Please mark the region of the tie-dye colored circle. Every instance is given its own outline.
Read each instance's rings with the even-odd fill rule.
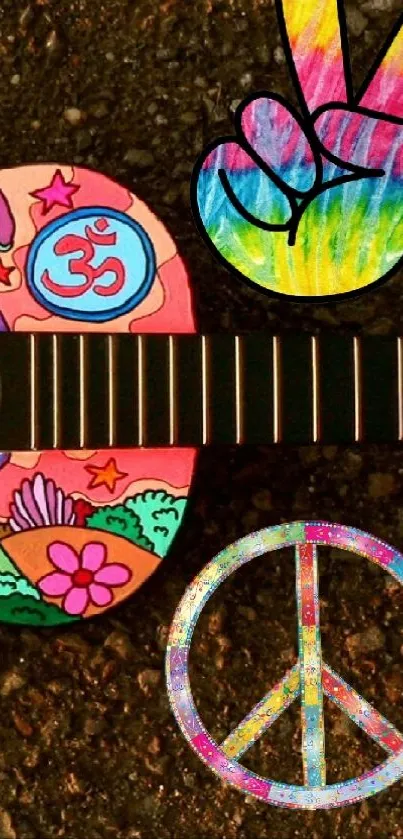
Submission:
[[[0,621],[48,626],[80,620],[100,613],[126,599],[149,577],[166,555],[180,525],[184,512],[195,464],[195,449],[140,449],[0,452]],[[169,233],[146,205],[127,190],[100,173],[76,167],[43,164],[0,171],[0,331],[34,332],[195,333],[195,326],[188,276]]]

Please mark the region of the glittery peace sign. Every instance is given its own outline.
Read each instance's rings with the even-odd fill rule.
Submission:
[[[392,547],[366,533],[353,528],[322,522],[295,522],[290,524],[266,528],[241,539],[217,555],[199,574],[189,586],[176,611],[169,636],[166,663],[168,691],[174,713],[184,735],[199,757],[220,777],[243,791],[271,804],[288,808],[325,809],[351,804],[379,792],[403,776],[403,736],[322,660],[319,615],[317,556],[317,545],[334,546],[359,554],[376,563],[393,575],[399,582],[403,582],[403,556]],[[205,604],[221,583],[234,571],[254,558],[269,552],[291,546],[295,546],[299,642],[299,661],[248,714],[220,745],[209,736],[198,714],[191,693],[188,669],[189,650],[196,623]],[[239,759],[299,695],[301,699],[302,729],[302,754],[304,770],[304,786],[279,783],[261,777],[240,764]],[[326,786],[324,739],[323,695],[330,699],[390,755],[382,764],[355,779]]]

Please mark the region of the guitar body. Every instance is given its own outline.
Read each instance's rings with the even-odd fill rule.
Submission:
[[[38,450],[0,453],[0,619],[5,622],[49,626],[75,621],[98,614],[130,596],[163,561],[182,520],[195,464],[195,448],[139,448],[127,449]],[[127,190],[102,174],[74,166],[39,164],[0,171],[0,331],[35,333],[195,333],[195,327],[188,276],[171,236],[146,205]]]

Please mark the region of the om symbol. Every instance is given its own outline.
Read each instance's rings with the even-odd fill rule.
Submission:
[[[65,235],[54,245],[54,253],[58,255],[66,255],[82,250],[84,256],[69,260],[69,270],[71,274],[84,274],[85,282],[77,286],[60,286],[50,278],[48,268],[43,272],[42,281],[45,288],[54,293],[64,297],[75,297],[80,296],[93,286],[93,290],[96,294],[108,296],[114,295],[122,289],[126,275],[125,268],[121,260],[115,257],[108,257],[96,268],[90,264],[95,255],[95,245],[105,246],[110,245],[115,246],[118,238],[116,233],[103,234],[93,230],[90,226],[86,225],[85,230],[86,238],[72,234]],[[115,273],[115,279],[110,286],[93,285],[95,281],[109,271]],[[97,230],[105,230],[109,225],[105,218],[100,218],[94,225]]]
[[[28,254],[27,267],[27,281],[29,289],[37,301],[49,311],[70,319],[103,322],[128,312],[141,303],[150,290],[156,273],[154,249],[144,229],[128,215],[105,207],[90,207],[64,214],[41,230],[35,239]]]

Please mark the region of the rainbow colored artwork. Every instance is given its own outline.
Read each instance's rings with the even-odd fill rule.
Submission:
[[[0,452],[0,621],[45,626],[69,623],[97,615],[127,598],[153,573],[167,553],[183,517],[197,453],[192,448],[88,450],[84,446],[78,450],[60,450]],[[123,332],[134,333],[195,332],[189,281],[184,265],[168,232],[143,202],[126,189],[100,173],[70,165],[40,164],[0,170],[0,331],[39,333]],[[15,387],[26,387],[24,382],[16,381]]]
[[[363,556],[377,564],[399,581],[403,583],[403,555],[391,546],[357,529],[333,523],[297,521],[264,529],[242,538],[222,551],[203,568],[187,588],[177,608],[169,634],[166,658],[166,674],[169,697],[177,721],[190,746],[216,775],[245,793],[275,806],[296,809],[327,809],[349,805],[378,793],[403,776],[403,735],[399,731],[322,660],[319,607],[317,549],[320,545],[336,547]],[[196,623],[206,603],[219,586],[235,571],[252,560],[286,547],[295,549],[299,650],[297,662],[246,715],[221,743],[215,742],[206,729],[193,700],[189,675],[189,654]],[[285,784],[262,777],[241,764],[242,756],[299,696],[301,701],[303,785]],[[323,696],[330,699],[388,754],[385,761],[359,777],[330,785],[326,783],[325,738]]]
[[[204,150],[195,167],[192,179],[192,208],[199,231],[214,254],[237,276],[271,294],[318,300],[336,299],[365,290],[390,276],[400,264],[403,254],[403,216],[402,193],[403,169],[403,39],[402,14],[379,59],[359,92],[354,92],[350,70],[346,27],[341,3],[336,0],[309,0],[301,4],[290,0],[277,0],[278,19],[290,70],[300,102],[298,111],[275,92],[258,92],[248,97],[235,112],[236,135],[218,138]]]

